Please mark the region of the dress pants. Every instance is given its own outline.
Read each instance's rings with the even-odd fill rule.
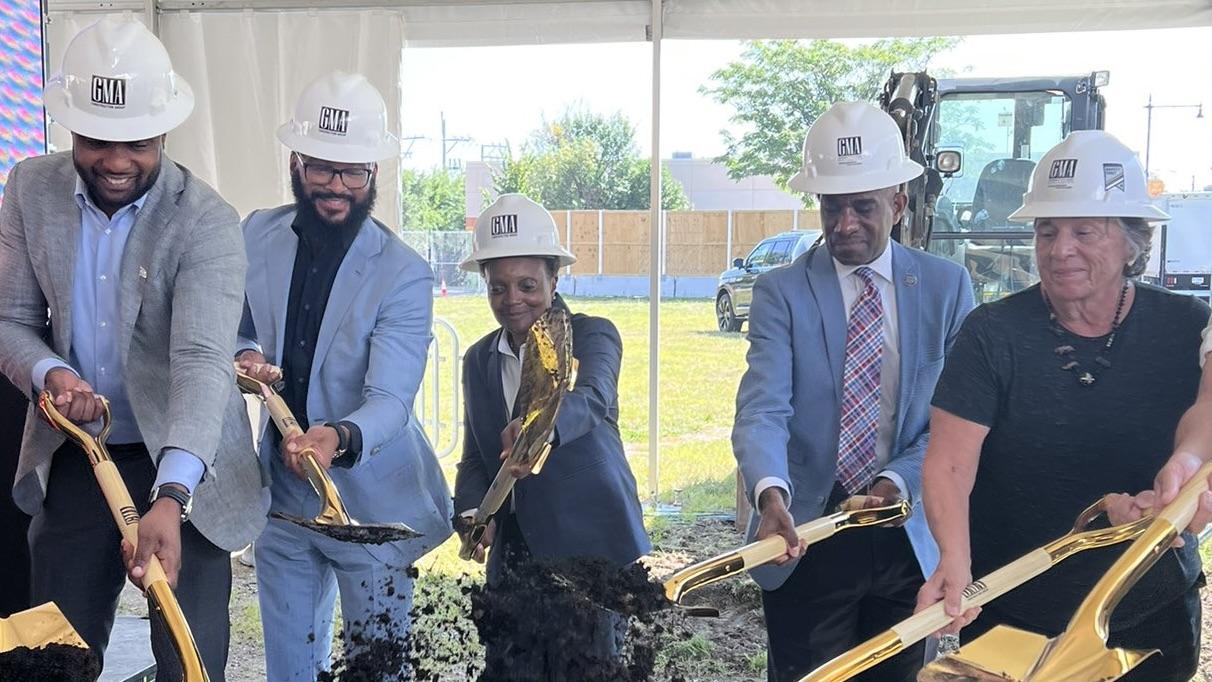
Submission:
[[[43,510],[31,522],[29,537],[32,565],[32,596],[35,603],[54,601],[90,647],[103,659],[126,576],[120,549],[121,537],[98,485],[86,454],[73,444],[66,443],[54,453]],[[181,527],[182,563],[175,593],[196,642],[211,682],[223,682],[230,634],[228,608],[231,589],[230,554],[210,543],[188,522]],[[142,444],[112,445],[108,448],[139,512],[145,514],[156,469]],[[157,682],[175,682],[181,678],[179,661],[161,618],[151,617],[152,648],[157,662]]]
[[[11,496],[29,400],[4,377],[0,375],[0,558],[0,608],[0,618],[30,607],[29,586],[30,576],[27,532],[30,520],[16,505]]]
[[[1120,682],[1186,682],[1194,676],[1199,662],[1201,631],[1201,605],[1198,584],[1185,594],[1159,609],[1140,623],[1122,630],[1110,632],[1107,646],[1143,650],[1159,650],[1157,654],[1152,655],[1127,674],[1119,678]],[[1045,632],[1033,624],[997,611],[997,603],[993,602],[983,608],[980,617],[961,632],[962,642],[971,642],[997,625],[1005,625],[1047,636],[1056,636],[1058,632]]]
[[[409,632],[414,583],[411,564],[422,556],[421,551],[410,557],[402,553],[400,562],[384,562],[363,545],[334,539],[273,517],[254,545],[259,601],[265,641],[267,679],[273,682],[313,682],[320,671],[328,670],[330,663],[334,607],[338,591],[340,595],[346,656],[357,655],[357,641],[350,641],[353,634],[363,641],[384,638],[401,641]],[[407,671],[401,670],[399,679],[407,679]],[[390,556],[391,552],[378,552],[379,557]]]
[[[913,614],[918,590],[925,581],[904,528],[862,528],[845,530],[824,541],[809,546],[786,582],[777,589],[761,593],[768,634],[767,677],[772,682],[795,681],[829,660]],[[854,678],[865,682],[884,681],[908,682],[914,680],[924,661],[924,643],[920,643]],[[827,508],[833,509],[846,495],[836,488]]]

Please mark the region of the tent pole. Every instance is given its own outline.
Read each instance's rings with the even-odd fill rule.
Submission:
[[[649,327],[649,404],[648,437],[649,451],[648,492],[654,507],[657,501],[659,490],[659,449],[660,445],[659,388],[661,270],[660,266],[661,240],[661,211],[662,203],[660,139],[661,120],[660,107],[661,44],[663,29],[663,13],[662,0],[652,0],[651,36],[652,46],[652,72],[651,77],[652,95],[650,186],[650,257],[649,264],[650,286]]]

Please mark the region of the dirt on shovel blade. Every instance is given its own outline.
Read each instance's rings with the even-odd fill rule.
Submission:
[[[101,674],[100,666],[96,657],[90,649],[60,644],[51,644],[44,647],[36,648],[18,647],[0,654],[0,680],[6,681],[35,682],[95,682]]]
[[[368,525],[346,526],[314,523],[314,521],[275,512],[270,515],[275,518],[279,518],[340,541],[362,544],[380,545],[390,542],[412,539],[420,536],[420,534],[408,528],[386,525]]]

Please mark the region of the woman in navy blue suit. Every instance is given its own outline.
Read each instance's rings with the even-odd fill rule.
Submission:
[[[487,558],[489,587],[499,583],[505,566],[532,557],[543,561],[592,556],[622,567],[650,551],[634,478],[628,466],[618,428],[617,387],[622,355],[621,339],[614,325],[605,319],[575,313],[572,317],[573,355],[580,361],[575,386],[564,398],[554,427],[552,451],[540,475],[515,472],[520,478],[473,554],[478,562]],[[465,441],[455,485],[455,512],[464,517],[473,514],[502,464],[501,456],[516,437],[520,422],[513,416],[520,381],[521,347],[532,324],[551,307],[566,305],[556,292],[559,268],[574,263],[576,257],[560,246],[554,221],[545,209],[521,194],[501,197],[478,218],[474,253],[461,267],[480,272],[487,282],[489,304],[501,328],[483,337],[464,356]],[[617,631],[608,636],[602,646],[617,650]]]

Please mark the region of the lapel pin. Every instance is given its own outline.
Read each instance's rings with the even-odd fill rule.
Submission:
[[[906,274],[904,279],[904,283],[908,286],[913,287],[918,283],[918,277],[914,274]]]
[[[145,280],[149,277],[146,269],[141,265],[138,270],[138,275],[140,279]]]

